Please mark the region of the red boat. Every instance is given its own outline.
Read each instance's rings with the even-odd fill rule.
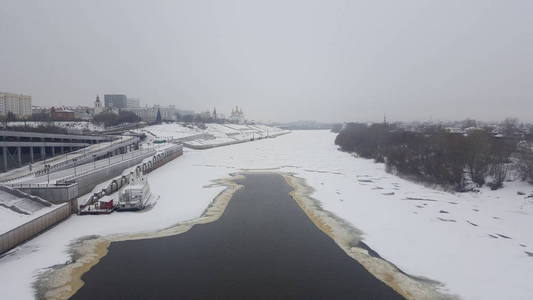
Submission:
[[[114,211],[114,200],[112,199],[108,201],[97,201],[96,203],[92,204],[84,205],[80,205],[80,209],[79,214],[82,215],[94,215],[105,214],[109,214]]]

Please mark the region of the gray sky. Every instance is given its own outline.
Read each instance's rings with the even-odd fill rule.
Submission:
[[[70,0],[0,0],[0,91],[32,94],[34,105],[92,104],[96,94],[121,93],[140,98],[143,104],[173,104],[180,108],[200,111],[214,108],[227,114],[233,105],[241,106],[248,118],[267,121],[285,121],[305,119],[324,121],[382,120],[384,112],[390,120],[451,120],[469,117],[493,121],[512,115],[526,121],[533,121],[533,0],[504,0],[389,1],[291,0],[160,1]]]

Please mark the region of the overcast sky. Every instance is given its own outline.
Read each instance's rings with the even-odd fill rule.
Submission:
[[[31,94],[35,105],[92,105],[96,94],[121,93],[140,98],[142,104],[174,104],[177,108],[201,111],[214,108],[227,114],[233,105],[241,106],[249,120],[284,121],[310,119],[322,121],[358,121],[381,120],[385,113],[390,120],[454,120],[469,117],[493,121],[512,115],[526,121],[533,121],[533,1],[450,0],[436,1],[277,0],[163,1],[68,0],[56,1],[0,0],[0,91]]]

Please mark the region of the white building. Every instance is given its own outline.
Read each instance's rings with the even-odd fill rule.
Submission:
[[[232,111],[229,118],[230,122],[241,124],[241,123],[245,123],[245,119],[243,111],[237,105]]]
[[[31,96],[19,94],[7,93],[0,93],[0,115],[6,115],[10,112],[16,115],[16,117],[23,118],[31,117],[32,113],[32,100]]]
[[[94,103],[94,115],[96,115],[102,113],[104,109],[101,101],[100,100],[98,94]]]
[[[157,112],[159,111],[161,115],[161,119],[164,121],[176,121],[176,115],[177,111],[174,105],[164,106],[154,105],[153,107],[149,107],[127,108],[121,110],[128,111],[135,113],[139,117],[140,117],[142,121],[151,122],[155,121],[157,117]]]

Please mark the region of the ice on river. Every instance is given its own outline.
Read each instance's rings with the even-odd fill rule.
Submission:
[[[533,217],[533,198],[527,198],[533,187],[523,183],[507,183],[504,189],[496,191],[483,189],[478,193],[452,194],[421,186],[386,173],[383,165],[338,151],[334,143],[335,134],[325,131],[295,131],[290,134],[274,138],[206,150],[186,150],[183,156],[151,173],[148,178],[152,191],[160,195],[158,203],[149,211],[138,213],[115,213],[104,216],[74,216],[20,247],[0,260],[0,289],[5,299],[29,299],[33,298],[32,281],[40,270],[69,261],[68,245],[83,236],[149,231],[168,227],[178,222],[199,217],[222,187],[210,185],[211,181],[245,169],[276,169],[305,179],[316,191],[311,195],[322,203],[323,208],[346,220],[363,232],[366,244],[407,273],[436,280],[444,284],[443,290],[466,299],[533,299],[533,286],[530,281],[533,276]],[[517,195],[518,190],[526,195]]]

